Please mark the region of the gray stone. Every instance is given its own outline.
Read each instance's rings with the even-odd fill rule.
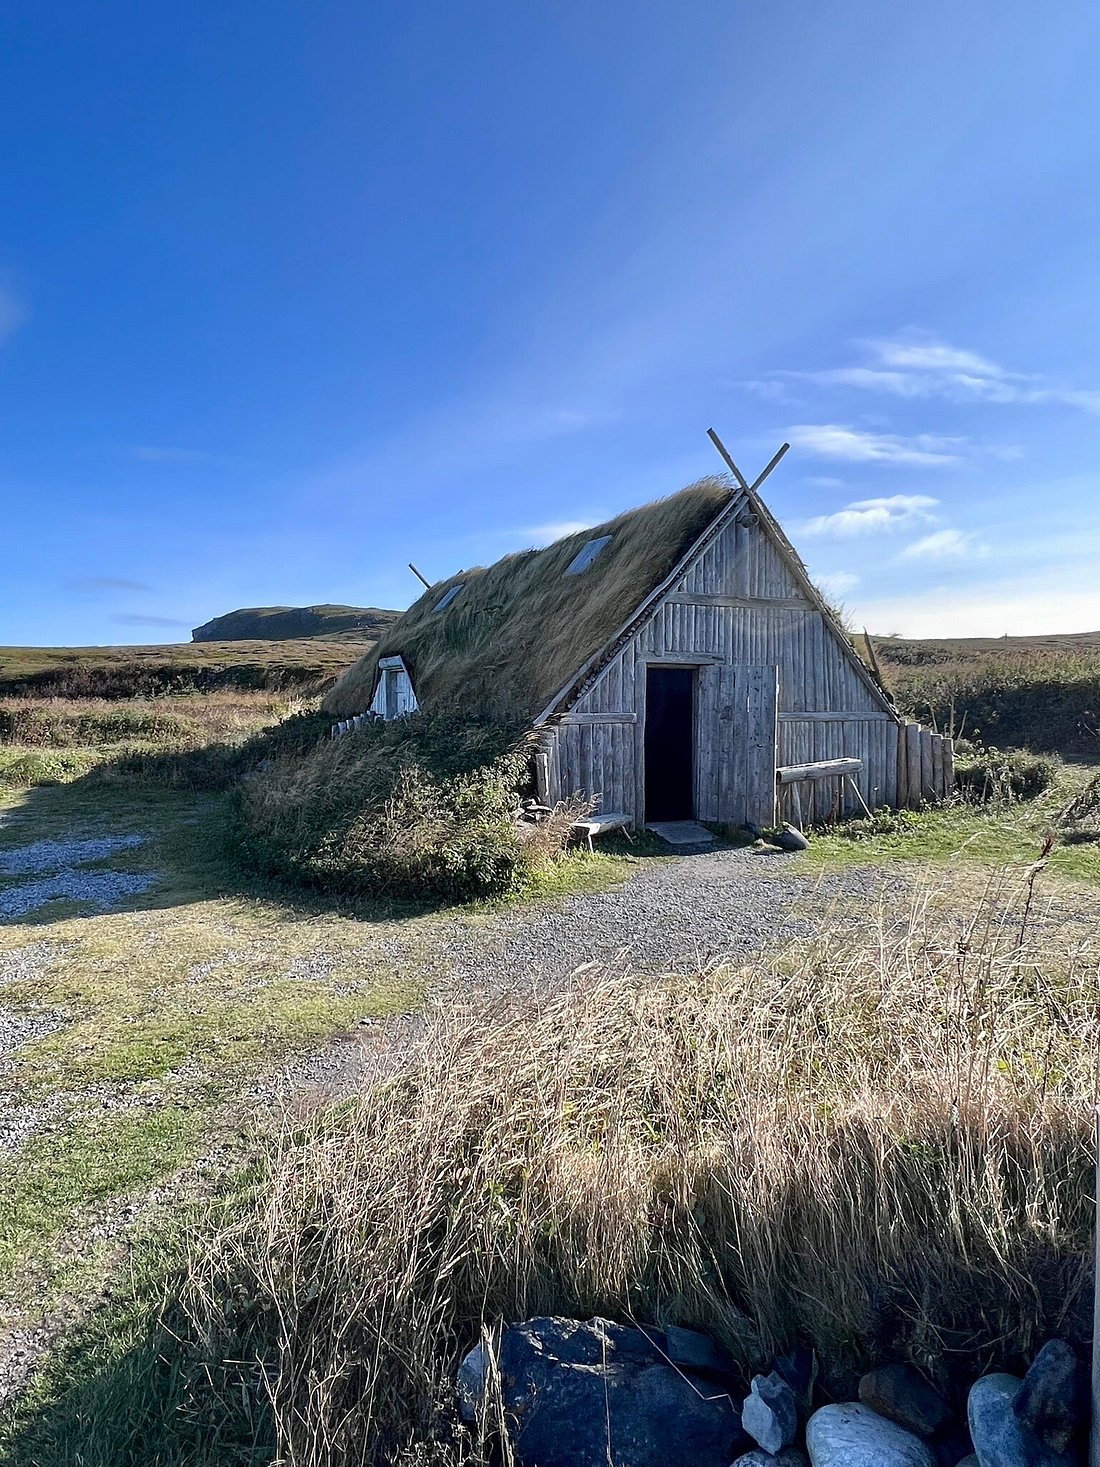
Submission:
[[[587,1322],[543,1317],[512,1326],[503,1332],[499,1355],[502,1401],[514,1456],[520,1467],[697,1467],[725,1467],[752,1444],[741,1429],[736,1404],[712,1381],[671,1365],[647,1333],[598,1318]]]
[[[947,1425],[951,1417],[950,1408],[943,1397],[913,1366],[903,1363],[894,1363],[868,1371],[859,1381],[858,1392],[860,1401],[888,1419],[924,1437],[934,1436]]]
[[[774,1454],[793,1443],[798,1427],[798,1417],[796,1397],[790,1386],[780,1375],[773,1371],[769,1376],[756,1375],[751,1382],[750,1393],[744,1400],[741,1419],[743,1428],[764,1451]]]
[[[1088,1378],[1084,1365],[1065,1341],[1054,1339],[1045,1344],[1024,1377],[1022,1387],[1014,1403],[1014,1413],[1042,1441],[1057,1452],[1065,1452],[1086,1423],[1089,1406]]]
[[[805,835],[789,824],[774,837],[774,843],[784,850],[792,852],[805,850],[809,848],[809,842]]]
[[[978,1457],[974,1454],[970,1454],[958,1463],[956,1467],[981,1467]]]
[[[485,1389],[488,1359],[484,1344],[479,1342],[464,1358],[459,1367],[456,1379],[456,1394],[460,1416],[466,1422],[472,1424],[477,1420],[478,1411]]]
[[[968,1417],[971,1435],[980,1467],[1074,1467],[1074,1458],[1056,1451],[1042,1442],[1016,1414],[1014,1407],[1023,1383],[1020,1378],[1006,1374],[993,1374],[980,1378],[971,1389],[968,1401]]]
[[[801,1420],[805,1421],[811,1412],[814,1387],[817,1379],[818,1367],[816,1355],[812,1349],[800,1346],[787,1353],[776,1357],[773,1368],[775,1372],[784,1379],[794,1392]]]
[[[727,1376],[733,1372],[734,1366],[731,1357],[709,1336],[704,1333],[675,1326],[666,1326],[663,1331],[666,1354],[670,1362],[688,1371],[706,1375]]]
[[[794,1447],[788,1447],[775,1454],[757,1448],[736,1459],[732,1467],[809,1467],[809,1460],[801,1449]]]
[[[935,1467],[934,1457],[930,1449],[919,1437],[879,1415],[861,1403],[844,1403],[824,1406],[812,1415],[807,1427],[807,1446],[813,1467]]]

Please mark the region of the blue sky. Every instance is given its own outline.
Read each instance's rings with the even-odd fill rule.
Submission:
[[[793,446],[766,496],[813,572],[861,625],[919,636],[1100,629],[1100,107],[1100,8],[1088,3],[747,3],[289,3],[9,2],[0,21],[0,515],[4,545],[0,644],[186,640],[192,625],[236,606],[326,601],[403,606],[417,594],[408,559],[436,578],[664,494],[720,466],[704,432],[713,424],[750,475],[785,437]]]

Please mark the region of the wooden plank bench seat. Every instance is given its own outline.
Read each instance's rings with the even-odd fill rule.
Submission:
[[[573,822],[571,829],[573,834],[586,839],[589,850],[593,850],[593,837],[619,829],[626,830],[629,824],[629,816],[618,812],[605,812],[584,817]]]

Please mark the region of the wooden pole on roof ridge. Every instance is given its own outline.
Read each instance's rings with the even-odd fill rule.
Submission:
[[[422,583],[426,589],[431,589],[431,584],[412,562],[408,562],[408,567]]]
[[[747,494],[753,494],[770,474],[789,449],[790,444],[784,442],[754,482],[750,485],[740,470],[717,434],[712,428],[708,428],[707,435],[733,474],[740,488]]]

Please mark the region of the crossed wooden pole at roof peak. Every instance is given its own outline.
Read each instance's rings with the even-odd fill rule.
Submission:
[[[729,468],[741,489],[748,495],[754,494],[775,468],[789,449],[789,443],[783,443],[755,481],[750,485],[713,428],[708,428],[707,435]]]

